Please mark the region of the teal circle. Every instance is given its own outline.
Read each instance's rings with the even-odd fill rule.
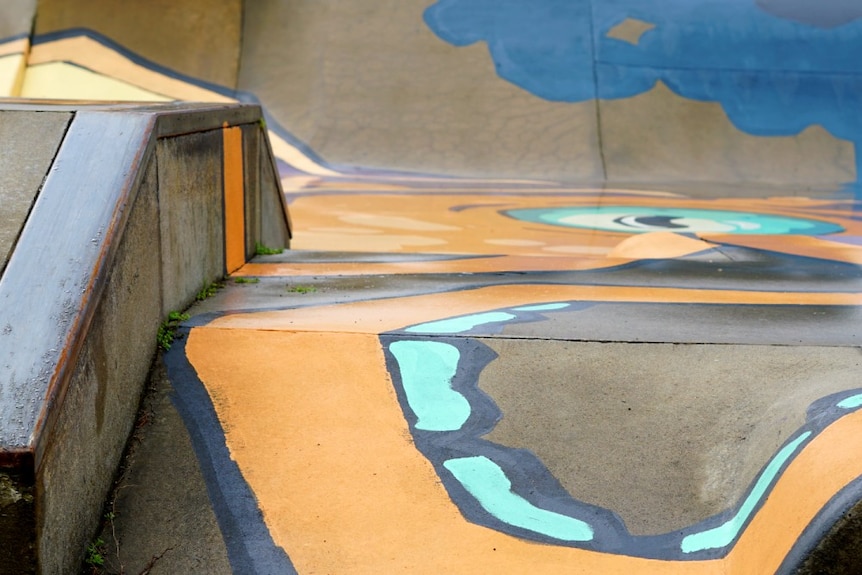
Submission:
[[[661,231],[681,233],[708,233],[766,235],[782,235],[786,234],[816,236],[843,232],[844,228],[836,224],[806,218],[733,211],[635,206],[594,206],[580,207],[541,208],[508,210],[504,214],[519,220],[572,228],[589,229],[623,233],[643,233]]]

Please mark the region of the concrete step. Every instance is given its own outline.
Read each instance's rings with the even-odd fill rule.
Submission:
[[[166,315],[189,306],[200,289],[242,266],[260,244],[283,247],[289,245],[290,233],[287,211],[257,106],[196,104],[110,105],[7,103],[0,110],[0,135],[11,134],[0,164],[0,252],[4,269],[0,281],[0,464],[0,573],[73,573],[95,527],[132,425],[156,346],[156,336]]]

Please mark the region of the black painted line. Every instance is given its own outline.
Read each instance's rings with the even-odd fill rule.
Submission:
[[[240,575],[296,575],[297,573],[285,551],[274,543],[254,494],[228,450],[223,429],[205,387],[187,357],[185,349],[189,328],[182,328],[170,351],[163,356],[169,379],[174,391],[171,398],[186,427],[204,479],[212,506],[228,552],[228,558],[234,573]]]

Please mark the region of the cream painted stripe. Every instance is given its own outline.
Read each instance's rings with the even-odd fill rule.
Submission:
[[[274,155],[294,167],[304,172],[318,176],[342,176],[339,172],[328,169],[315,162],[295,146],[289,143],[272,131],[267,130]]]
[[[77,64],[100,74],[123,81],[146,90],[157,92],[178,100],[189,100],[222,103],[231,103],[235,100],[217,93],[162,74],[140,65],[111,49],[88,37],[80,36],[36,45],[32,47],[29,62],[31,66],[44,63],[65,61]]]
[[[25,55],[22,53],[0,56],[0,97],[18,97],[21,93],[21,89],[25,64]]]
[[[76,64],[103,75],[120,80],[145,90],[165,95],[172,99],[224,103],[235,103],[235,99],[223,95],[165,75],[138,64],[119,53],[86,36],[80,36],[37,45],[32,48],[29,60],[31,66],[53,62],[67,61]],[[272,132],[269,132],[274,154],[279,158],[300,170],[313,174],[338,176],[339,173],[322,167],[298,149]]]

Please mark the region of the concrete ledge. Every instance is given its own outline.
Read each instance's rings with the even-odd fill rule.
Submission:
[[[155,334],[167,311],[186,307],[203,285],[220,278],[250,255],[248,247],[259,241],[285,248],[289,242],[289,229],[280,190],[257,106],[187,105],[94,107],[66,105],[60,108],[75,113],[0,280],[0,365],[4,366],[0,392],[0,573],[73,573],[99,520],[100,507],[108,490],[132,423],[155,348]],[[33,114],[54,108],[33,104]],[[262,212],[262,205],[280,208]]]

